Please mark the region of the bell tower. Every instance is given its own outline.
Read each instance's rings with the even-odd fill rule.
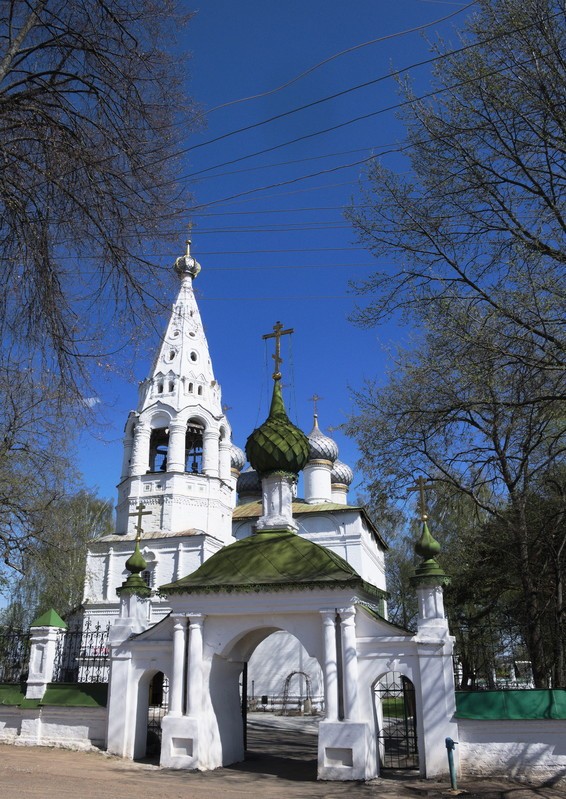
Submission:
[[[191,243],[189,239],[186,254],[178,258],[173,266],[182,283],[164,337],[148,378],[140,384],[137,410],[130,412],[125,428],[124,447],[121,481],[118,487],[117,534],[125,534],[134,532],[133,510],[141,500],[152,512],[146,523],[146,531],[174,534],[205,532],[227,543],[231,540],[231,514],[236,481],[231,470],[231,429],[222,409],[220,387],[214,377],[208,346],[193,289],[193,282],[202,268],[191,254]]]

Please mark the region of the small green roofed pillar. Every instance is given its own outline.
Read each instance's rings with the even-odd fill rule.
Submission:
[[[54,609],[50,609],[33,621],[30,626],[32,628],[39,628],[50,627],[63,629],[67,629],[67,624]]]

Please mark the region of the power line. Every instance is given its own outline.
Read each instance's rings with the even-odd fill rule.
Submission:
[[[439,24],[466,10],[475,4],[475,0],[445,16],[424,24],[373,39],[363,43],[349,47],[324,59],[283,84],[275,88],[262,93],[226,102],[216,106],[206,112],[209,115],[221,109],[237,104],[268,96],[287,88],[318,69],[336,59],[350,53],[368,46],[374,44],[424,30],[433,25]]]
[[[320,98],[304,105],[252,124],[226,133],[209,140],[181,149],[177,154],[183,154],[223,140],[229,137],[264,125],[276,120],[320,104],[337,97],[377,83],[387,79],[405,74],[418,67],[440,62],[456,55],[481,46],[532,27],[537,23],[533,22],[526,25],[503,32],[469,44],[455,50],[439,54],[391,72],[324,98]],[[232,160],[182,177],[181,179],[191,178],[210,170],[231,164]],[[445,91],[446,88],[411,100],[415,102]],[[365,117],[359,117],[342,124],[336,127],[341,127]],[[333,127],[311,135],[320,135],[337,128]],[[549,20],[560,15],[558,13],[548,16]],[[465,82],[449,87],[452,89],[465,84]],[[262,154],[271,150],[259,150],[256,154]],[[396,106],[392,106],[389,110],[401,107],[406,103]],[[289,143],[294,143],[300,139],[290,141]],[[255,154],[251,154],[245,157],[251,157]],[[502,70],[498,70],[495,74]],[[278,146],[286,146],[282,144]]]

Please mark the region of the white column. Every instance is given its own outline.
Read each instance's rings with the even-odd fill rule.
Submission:
[[[202,678],[203,656],[203,636],[202,632],[204,617],[202,614],[190,614],[189,637],[188,678],[187,701],[187,716],[195,716],[199,714],[202,700]]]
[[[219,474],[220,478],[226,481],[229,481],[231,476],[231,464],[230,460],[231,442],[229,438],[225,438],[219,442]]]
[[[338,721],[338,680],[337,657],[335,615],[335,610],[328,611],[321,611],[323,627],[324,655],[325,710],[327,721]]]
[[[130,472],[130,476],[142,475],[146,473],[149,467],[149,449],[150,443],[151,431],[150,426],[140,423],[135,427],[131,461]]]
[[[417,593],[419,613],[418,616],[418,624],[425,623],[431,620],[444,620],[445,617],[442,586],[438,585],[417,585]]]
[[[173,615],[174,622],[173,635],[172,676],[170,688],[169,711],[169,715],[176,716],[181,716],[183,711],[182,703],[183,697],[184,666],[186,628],[186,619],[184,615],[178,615]]]
[[[130,471],[130,467],[132,455],[133,443],[133,437],[129,435],[123,439],[123,457],[121,475],[121,479],[125,479],[129,475]]]
[[[185,472],[185,453],[186,431],[186,424],[182,422],[171,422],[169,426],[169,436],[167,460],[167,472]]]
[[[351,721],[358,721],[358,669],[355,622],[355,607],[339,610],[340,619],[343,671],[344,703],[344,718]]]
[[[217,477],[219,473],[219,436],[218,431],[206,429],[203,434],[203,471],[205,475]]]

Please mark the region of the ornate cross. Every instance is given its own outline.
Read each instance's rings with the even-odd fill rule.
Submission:
[[[131,517],[137,517],[136,534],[136,539],[139,541],[143,532],[142,525],[142,516],[152,514],[152,510],[144,510],[145,504],[140,502],[136,507],[136,512],[127,514]]]
[[[425,493],[426,489],[426,485],[434,482],[431,479],[427,480],[421,475],[417,480],[415,486],[409,488],[407,492],[412,492],[419,491],[419,498],[418,509],[420,513],[421,519],[424,523],[428,518],[426,503],[426,497]]]
[[[308,400],[313,402],[313,411],[314,415],[317,415],[317,403],[324,398],[314,393],[312,397]]]
[[[276,344],[275,352],[272,356],[275,362],[275,371],[273,374],[273,380],[280,380],[282,376],[280,370],[280,366],[283,361],[280,355],[280,342],[281,336],[293,333],[295,329],[283,329],[283,325],[278,320],[273,327],[274,333],[266,334],[261,337],[265,340],[271,338],[276,338]]]

